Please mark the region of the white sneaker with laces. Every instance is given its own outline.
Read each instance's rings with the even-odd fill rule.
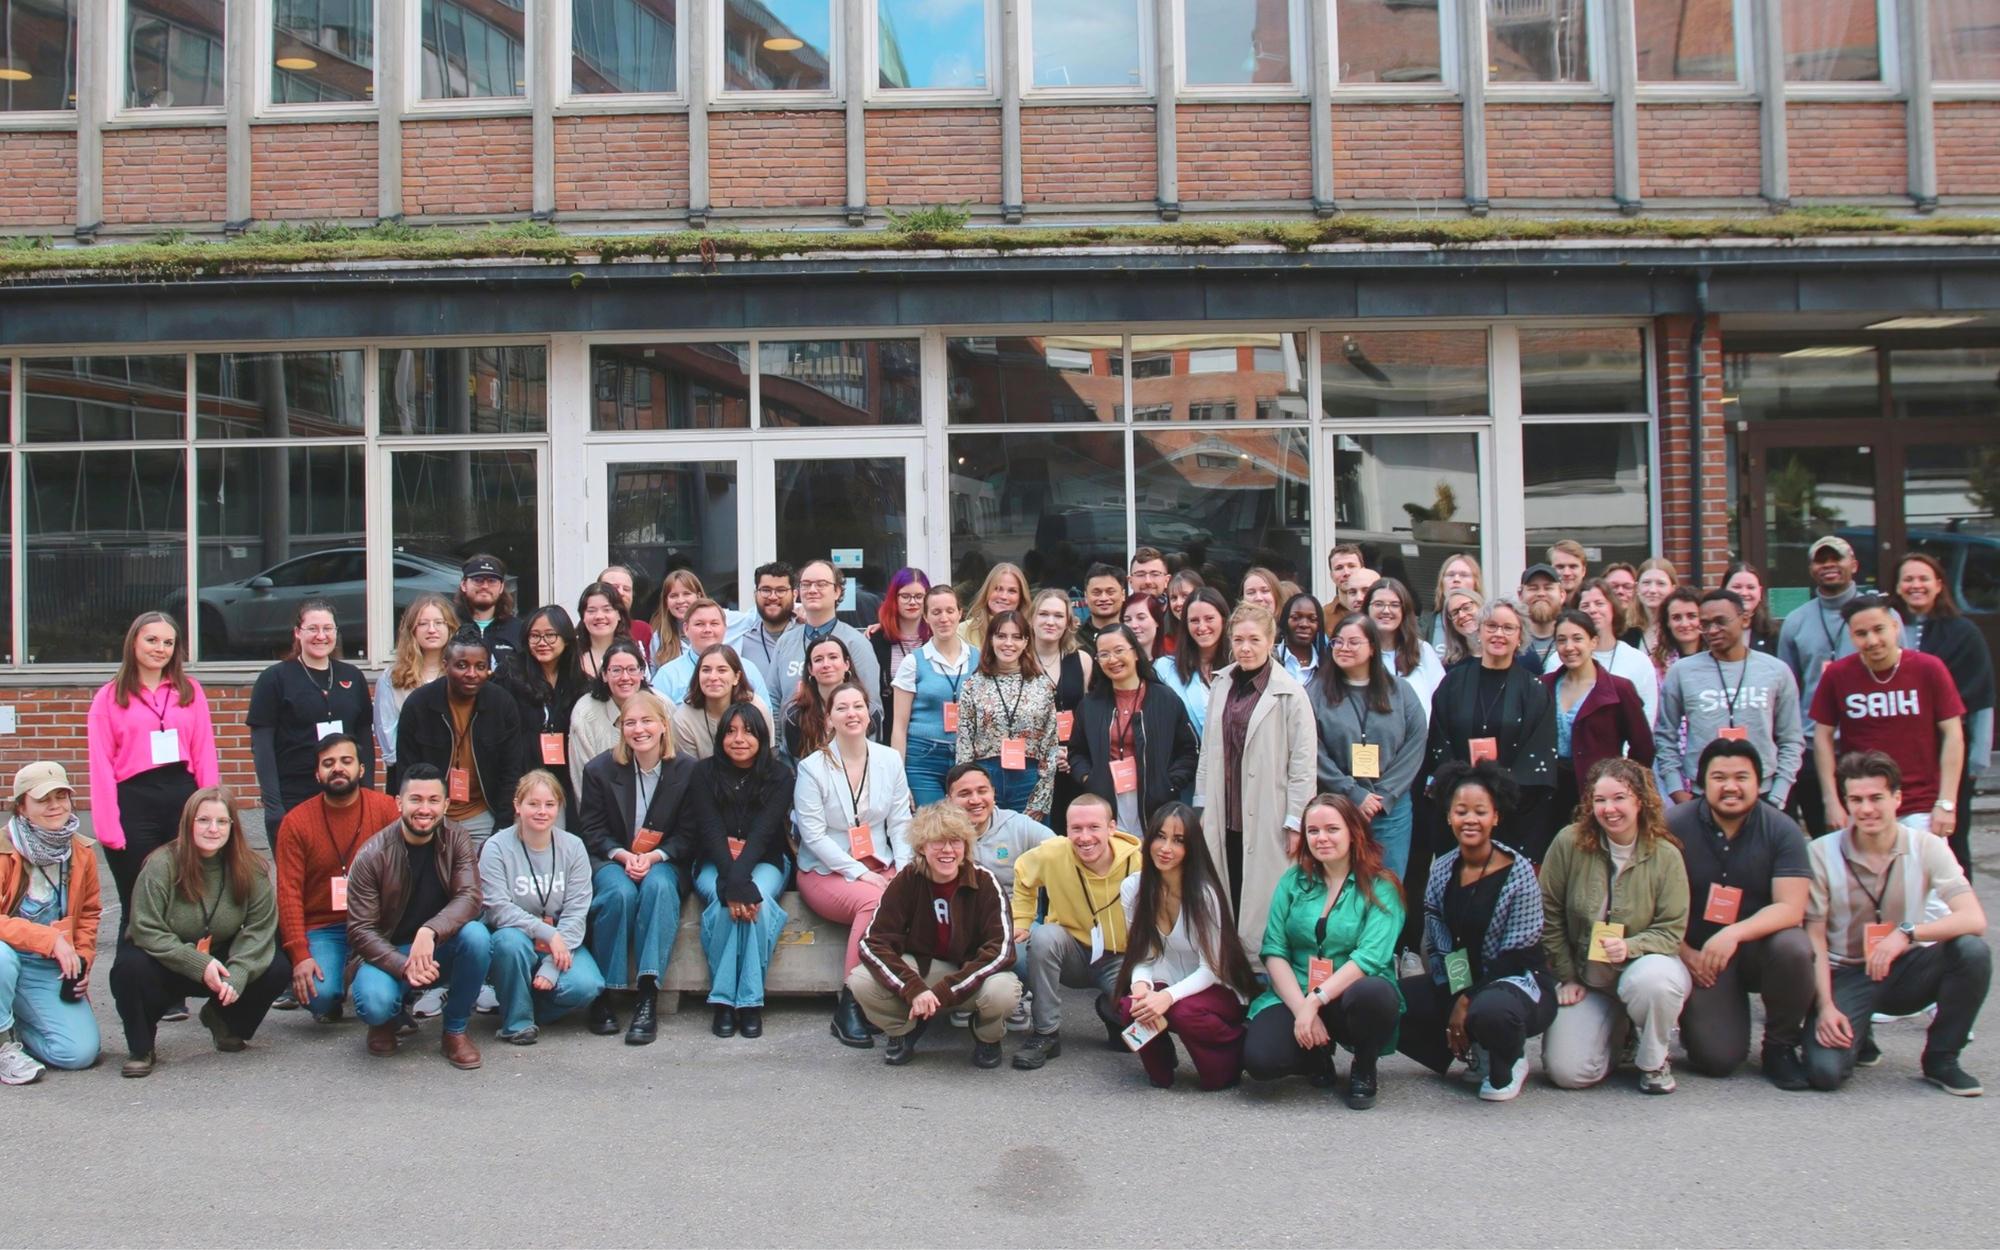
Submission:
[[[1524,1053],[1513,1065],[1509,1080],[1504,1086],[1496,1087],[1492,1084],[1490,1075],[1481,1083],[1478,1096],[1482,1100],[1499,1102],[1510,1101],[1521,1093],[1529,1073],[1529,1063]]]
[[[475,1011],[479,1014],[491,1015],[498,1013],[499,1007],[496,990],[490,985],[482,985],[475,1006]]]
[[[441,987],[434,986],[422,991],[410,1013],[418,1019],[426,1019],[441,1016],[445,990]]]
[[[0,1047],[0,1085],[27,1085],[37,1082],[45,1070],[44,1066],[27,1053],[18,1041],[10,1041]]]

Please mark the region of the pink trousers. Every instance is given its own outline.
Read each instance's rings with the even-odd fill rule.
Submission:
[[[884,887],[860,880],[849,881],[839,875],[803,871],[797,874],[797,887],[808,907],[822,919],[849,924],[843,975],[853,970],[859,962],[859,945],[863,933],[878,909]]]

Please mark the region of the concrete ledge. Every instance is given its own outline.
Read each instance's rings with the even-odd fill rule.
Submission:
[[[768,995],[825,995],[838,993],[842,984],[847,927],[816,916],[796,891],[783,894],[778,901],[787,918],[765,979]],[[662,984],[661,1010],[678,1011],[680,994],[705,996],[709,988],[709,974],[700,934],[702,907],[698,896],[690,895],[683,905],[678,936]]]

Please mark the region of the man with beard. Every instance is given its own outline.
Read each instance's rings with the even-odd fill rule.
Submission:
[[[1519,597],[1528,612],[1527,628],[1524,634],[1521,653],[1524,659],[1532,656],[1531,671],[1545,672],[1553,652],[1555,622],[1562,609],[1564,594],[1560,579],[1555,569],[1545,563],[1530,565],[1523,575],[1519,587]]]
[[[874,649],[862,632],[837,617],[846,575],[829,560],[817,559],[808,562],[799,570],[800,617],[777,643],[777,680],[766,684],[781,700],[789,697],[805,675],[805,660],[812,647],[825,638],[834,637],[846,645],[856,679],[868,696],[872,712],[881,712],[880,672]]]
[[[789,698],[792,689],[780,682],[779,659],[779,642],[794,620],[798,577],[792,566],[782,561],[774,561],[758,567],[754,572],[757,621],[742,637],[738,645],[739,654],[745,665],[760,671],[767,690],[781,691],[781,698]]]
[[[492,666],[496,668],[507,656],[520,652],[524,645],[514,595],[506,586],[506,567],[498,558],[489,554],[476,554],[465,561],[455,607],[460,621],[477,628],[487,642]]]
[[[306,1005],[315,1020],[326,1024],[340,1019],[349,949],[347,930],[347,886],[351,863],[359,849],[370,837],[396,821],[400,812],[395,798],[360,784],[361,767],[355,740],[346,734],[330,734],[316,746],[316,777],[321,793],[294,808],[285,816],[277,843],[275,863],[280,945],[293,965],[292,988],[274,1006],[284,1010]]]

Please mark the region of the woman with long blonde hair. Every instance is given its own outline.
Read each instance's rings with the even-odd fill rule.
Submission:
[[[999,562],[989,570],[959,628],[960,638],[977,648],[984,648],[987,628],[993,617],[1005,611],[1025,612],[1030,593],[1027,578],[1019,566],[1009,562]]]
[[[389,774],[389,792],[396,792],[396,730],[403,704],[415,689],[443,675],[444,648],[461,624],[450,600],[441,594],[428,593],[417,596],[405,609],[399,621],[392,663],[377,680],[373,709],[374,730]]]
[[[1462,552],[1448,557],[1440,567],[1433,598],[1433,610],[1422,626],[1433,647],[1443,656],[1447,650],[1450,637],[1446,608],[1447,597],[1454,591],[1470,591],[1476,598],[1475,607],[1483,605],[1485,593],[1482,570],[1476,556]],[[1447,667],[1453,661],[1446,659]]]
[[[662,582],[658,605],[650,622],[655,637],[651,663],[656,668],[679,658],[683,647],[685,617],[695,601],[709,597],[700,579],[692,569],[682,568],[667,573]]]

